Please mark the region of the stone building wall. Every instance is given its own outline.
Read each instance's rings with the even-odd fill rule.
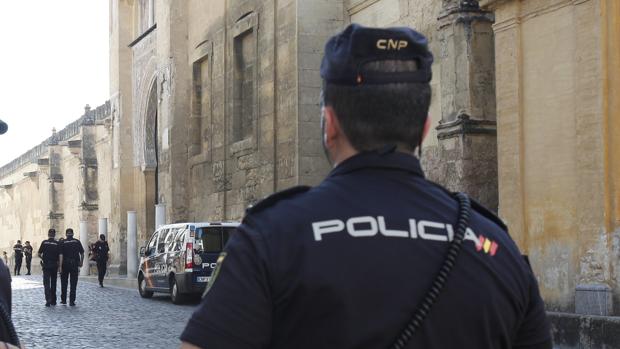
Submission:
[[[594,284],[605,287],[613,295],[614,315],[620,314],[620,290],[617,273],[620,250],[618,202],[618,158],[620,151],[617,140],[619,115],[617,110],[618,96],[610,87],[618,87],[620,61],[618,56],[620,27],[618,2],[601,0],[566,1],[560,0],[490,2],[497,18],[494,28],[496,38],[498,135],[500,215],[508,224],[512,235],[523,250],[529,254],[543,294],[549,309],[564,312],[580,311],[577,288]],[[611,315],[610,308],[597,315]]]
[[[35,172],[37,165],[29,164],[17,169],[18,176],[8,179],[4,177],[0,191],[0,225],[2,229],[0,241],[0,251],[6,251],[10,255],[12,251],[12,247],[18,239],[23,241],[30,241],[37,249],[48,228],[48,215],[49,211],[47,202],[48,184],[47,178],[43,178],[39,173]],[[25,177],[23,173],[30,173]]]

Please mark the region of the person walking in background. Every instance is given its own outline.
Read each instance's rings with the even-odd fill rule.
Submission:
[[[73,229],[69,228],[66,231],[66,238],[60,245],[60,253],[62,257],[61,276],[61,304],[66,305],[67,293],[67,285],[70,280],[70,295],[69,293],[70,306],[75,306],[76,292],[79,268],[83,266],[84,250],[80,241],[73,238],[74,234]]]
[[[22,263],[23,257],[23,247],[21,243],[21,240],[17,240],[17,242],[14,246],[13,248],[14,252],[14,258],[15,262],[14,269],[14,275],[20,275],[20,271]]]
[[[29,241],[26,241],[23,250],[26,260],[27,275],[31,275],[31,263],[32,259],[33,247],[31,246]]]
[[[104,277],[106,273],[109,250],[109,247],[104,234],[100,234],[100,239],[95,244],[93,250],[97,264],[98,276],[100,287],[103,287],[103,283]]]
[[[55,239],[56,229],[48,229],[48,239],[43,241],[40,246],[38,251],[38,255],[41,259],[41,263],[43,272],[43,280],[46,303],[45,306],[56,305],[56,289],[58,268],[62,265],[62,255],[60,255],[59,243]]]

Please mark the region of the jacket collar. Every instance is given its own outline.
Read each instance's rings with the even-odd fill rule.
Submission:
[[[419,159],[410,154],[394,151],[393,149],[385,151],[372,151],[359,153],[345,160],[331,171],[328,178],[349,173],[362,169],[370,168],[392,170],[398,170],[408,172],[421,177],[425,177],[421,167]]]

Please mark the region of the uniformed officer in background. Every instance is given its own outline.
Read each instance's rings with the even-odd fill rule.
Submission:
[[[33,247],[31,246],[29,241],[26,241],[23,250],[26,260],[27,275],[31,275],[31,263],[32,259]]]
[[[20,275],[20,271],[23,259],[23,247],[21,243],[21,240],[17,240],[17,243],[13,246],[14,252],[14,259],[15,263],[14,268],[14,275]]]
[[[67,293],[67,284],[70,279],[70,293],[69,298],[70,302],[70,306],[75,306],[76,294],[76,290],[77,286],[79,269],[83,266],[84,252],[83,246],[79,240],[73,238],[74,234],[73,229],[69,228],[66,231],[66,238],[59,244],[62,257],[61,276],[61,304],[66,305]]]
[[[223,252],[201,305],[192,316],[181,336],[184,348],[466,348],[552,348],[549,326],[534,275],[501,221],[491,213],[462,194],[454,195],[425,179],[419,160],[415,155],[429,126],[428,113],[431,97],[431,67],[433,60],[425,36],[409,28],[378,29],[352,25],[328,41],[321,67],[323,81],[321,119],[324,148],[334,168],[324,181],[315,188],[297,187],[272,195],[250,209]]]
[[[46,301],[45,306],[56,305],[57,296],[56,293],[57,275],[59,266],[62,264],[62,257],[60,253],[59,243],[55,239],[56,229],[48,229],[48,239],[43,241],[40,245],[38,252],[38,255],[41,259],[41,263],[43,274],[43,280],[45,296]]]
[[[99,239],[93,246],[93,253],[95,254],[95,258],[98,272],[98,279],[100,287],[104,287],[103,283],[107,268],[107,263],[109,256],[109,246],[106,240],[106,236],[104,234],[100,234]]]

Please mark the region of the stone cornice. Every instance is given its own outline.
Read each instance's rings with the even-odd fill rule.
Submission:
[[[438,140],[456,137],[463,135],[474,134],[481,134],[496,135],[496,122],[491,120],[481,120],[469,119],[469,116],[462,114],[456,120],[441,124],[436,127]]]
[[[496,22],[493,27],[495,32],[500,32],[504,30],[512,28],[532,18],[552,12],[567,6],[574,6],[593,0],[562,0],[537,9],[536,10],[518,14],[517,16],[510,17],[500,22]],[[504,3],[518,0],[488,0],[483,3],[484,8],[493,9],[497,9]]]

